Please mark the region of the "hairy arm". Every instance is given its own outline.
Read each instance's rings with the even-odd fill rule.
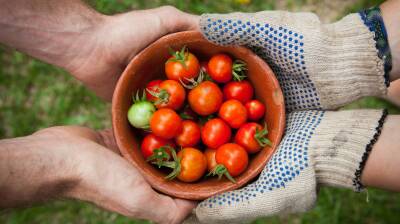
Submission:
[[[64,197],[79,183],[78,177],[74,175],[76,167],[68,154],[67,147],[54,147],[44,144],[48,140],[46,136],[30,136],[18,138],[1,140],[0,145],[0,208],[11,208],[21,206],[29,205],[33,203],[42,202],[53,198]]]
[[[137,170],[116,152],[118,148],[110,131],[96,132],[87,128],[67,126],[68,127],[55,127],[42,130],[26,137],[0,140],[0,209],[31,205],[37,203],[59,198],[72,198],[91,202],[110,211],[117,212],[128,217],[147,219],[160,223],[180,223],[191,211],[196,203],[180,199],[176,199],[160,194],[153,190]]]
[[[198,25],[198,16],[187,14],[169,6],[146,10],[140,10],[109,16],[103,15],[90,8],[80,0],[0,0],[0,42],[48,63],[56,65],[65,69],[104,99],[110,100],[116,83],[123,70],[132,58],[144,48],[162,36],[174,32],[197,29]]]
[[[85,54],[93,50],[91,45],[85,45],[81,43],[94,38],[91,34],[97,31],[104,21],[106,16],[100,14],[87,6],[79,0],[59,0],[55,1],[47,0],[16,0],[12,1],[4,0],[0,0],[0,36],[0,42],[49,63],[68,69],[80,55]]]

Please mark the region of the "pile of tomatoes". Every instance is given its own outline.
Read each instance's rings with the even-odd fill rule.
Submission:
[[[259,101],[254,98],[254,89],[250,82],[246,80],[246,64],[239,60],[233,61],[231,57],[225,54],[215,54],[209,60],[200,63],[196,56],[183,47],[180,51],[171,51],[171,56],[165,64],[166,80],[153,80],[147,84],[142,96],[137,92],[133,103],[128,112],[128,121],[136,128],[146,130],[146,135],[143,139],[141,146],[142,154],[147,161],[159,167],[167,167],[173,170],[166,178],[171,179],[176,178],[185,182],[193,182],[199,180],[208,172],[207,176],[216,175],[220,178],[224,176],[235,183],[234,178],[244,172],[247,167],[250,154],[256,153],[264,147],[271,144],[267,137],[268,132],[266,126],[258,123],[263,117],[265,113],[265,106]]]

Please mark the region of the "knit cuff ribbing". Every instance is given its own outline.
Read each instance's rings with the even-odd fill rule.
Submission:
[[[389,45],[387,33],[384,22],[382,17],[380,8],[377,6],[369,9],[361,10],[359,14],[364,23],[370,31],[374,33],[375,46],[378,52],[378,57],[384,61],[385,79],[385,83],[388,88],[390,84],[389,74],[392,69],[392,59],[390,47]]]
[[[331,24],[323,25],[321,29],[314,34],[310,35],[313,40],[313,44],[309,47],[308,52],[311,52],[308,58],[311,79],[315,85],[321,101],[322,108],[327,109],[334,109],[347,104],[360,98],[366,96],[382,96],[386,95],[387,91],[384,66],[384,60],[379,57],[375,44],[374,35],[363,22],[358,14],[350,14],[338,22]]]
[[[361,191],[363,187],[360,181],[362,171],[374,144],[380,136],[380,132],[387,114],[386,111],[376,110],[353,110],[355,111],[326,112],[323,120],[320,124],[310,142],[310,150],[316,172],[317,183],[323,185],[351,188],[356,191]]]

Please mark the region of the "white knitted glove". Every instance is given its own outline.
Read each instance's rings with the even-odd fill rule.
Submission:
[[[208,14],[201,15],[200,28],[207,39],[218,44],[225,45],[231,44],[248,46],[267,61],[276,74],[285,95],[286,104],[289,111],[309,109],[330,109],[339,107],[364,96],[385,96],[389,82],[388,73],[391,68],[391,61],[386,32],[378,10],[371,13],[350,14],[338,22],[331,24],[321,24],[317,16],[311,13],[292,13],[280,11],[265,11],[256,13]]]
[[[359,190],[362,186],[360,182],[361,171],[372,147],[378,137],[387,113],[377,110],[356,110],[352,111],[331,112],[317,111],[302,111],[294,112],[288,115],[286,134],[278,149],[256,181],[241,189],[221,194],[210,198],[200,203],[195,211],[200,223],[241,223],[251,221],[258,217],[297,212],[305,212],[313,207],[317,197],[316,192],[317,186],[324,185],[344,187]],[[194,217],[186,222],[193,223]]]

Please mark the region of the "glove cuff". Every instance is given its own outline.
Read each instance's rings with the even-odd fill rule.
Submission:
[[[309,49],[305,46],[305,51],[311,54],[304,56],[307,58],[306,65],[310,71],[310,78],[314,83],[320,99],[321,107],[325,109],[334,109],[365,96],[382,96],[386,95],[389,82],[388,78],[385,74],[385,64],[383,58],[379,57],[379,52],[376,46],[375,33],[367,27],[359,14],[350,14],[339,21],[331,24],[323,25],[310,35]]]
[[[351,188],[356,191],[360,191],[364,188],[360,181],[361,175],[365,164],[371,150],[380,135],[383,124],[387,115],[387,111],[375,110],[355,110],[353,111],[331,112],[325,112],[324,118],[316,129],[315,134],[310,141],[310,152],[312,161],[315,168],[317,183],[323,185]]]

